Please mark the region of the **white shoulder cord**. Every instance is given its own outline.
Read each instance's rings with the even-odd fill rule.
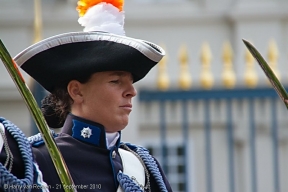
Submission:
[[[1,132],[0,137],[0,153],[1,153],[4,143],[5,130],[3,125],[4,124],[0,123],[0,134]]]
[[[5,129],[3,124],[1,122],[0,125],[0,154],[4,145],[4,148],[7,156],[7,158],[4,165],[8,170],[10,172],[11,172],[13,163],[13,155],[11,151],[10,150],[7,140],[5,136]],[[7,167],[9,163],[9,168],[7,168]]]

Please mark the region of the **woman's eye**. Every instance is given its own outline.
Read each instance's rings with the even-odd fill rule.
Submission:
[[[109,81],[112,83],[119,83],[119,80],[111,80],[113,81]]]

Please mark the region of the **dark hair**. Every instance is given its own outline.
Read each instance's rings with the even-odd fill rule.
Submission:
[[[68,90],[62,89],[57,89],[52,93],[48,94],[41,102],[41,110],[48,125],[52,128],[60,128],[62,127],[66,117],[70,111],[71,109],[71,105],[73,101],[67,91]]]
[[[54,89],[52,93],[48,94],[41,102],[41,110],[47,123],[49,127],[54,128],[61,128],[63,125],[67,116],[70,112],[71,110],[71,106],[73,103],[73,101],[69,94],[67,90],[67,87],[68,83],[64,83],[65,86],[60,86]],[[79,77],[75,80],[79,81],[80,83],[84,83],[88,82],[92,74],[90,75],[85,76],[87,77]]]

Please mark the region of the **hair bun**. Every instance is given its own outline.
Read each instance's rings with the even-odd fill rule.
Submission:
[[[61,118],[60,114],[57,111],[56,103],[54,102],[55,96],[51,94],[48,94],[41,102],[41,110],[47,123],[49,127],[54,128],[60,128],[63,126],[64,122]]]

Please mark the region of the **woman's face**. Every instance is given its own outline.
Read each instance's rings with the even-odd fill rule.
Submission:
[[[132,99],[137,93],[133,85],[133,79],[132,75],[128,72],[116,71],[109,71],[107,72],[98,72],[92,75],[90,79],[87,83],[82,84],[77,81],[75,81],[77,85],[72,93],[77,95],[71,98],[75,101],[74,102],[71,108],[71,112],[76,115],[89,120],[102,124],[105,128],[107,132],[114,132],[119,131],[125,128],[128,123],[128,119],[129,115],[132,110]],[[69,90],[69,84],[68,86],[68,92]],[[77,92],[78,87],[79,91]]]

